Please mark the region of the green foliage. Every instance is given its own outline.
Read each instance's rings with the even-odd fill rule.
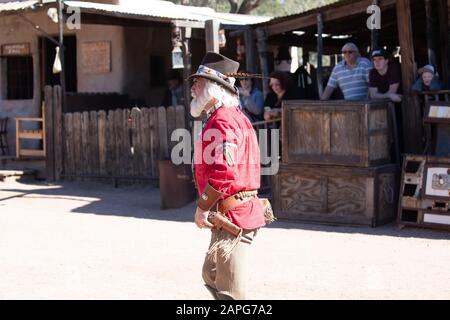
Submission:
[[[337,0],[260,0],[259,6],[249,13],[253,15],[272,16],[274,17],[294,14],[325,5],[339,1]],[[231,7],[229,0],[169,0],[172,2],[179,4],[184,4],[194,6],[207,6],[219,12],[229,12]],[[243,0],[237,0],[240,5]]]

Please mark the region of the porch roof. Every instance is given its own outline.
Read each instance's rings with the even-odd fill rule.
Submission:
[[[156,0],[150,0],[137,4],[107,4],[90,2],[74,1],[65,1],[64,4],[69,7],[76,7],[80,8],[82,13],[88,13],[100,15],[112,16],[120,18],[129,18],[149,20],[159,22],[170,22],[176,20],[192,21],[203,23],[208,20],[214,19],[225,25],[249,25],[269,21],[272,17],[224,13],[216,12],[213,8],[178,5],[168,1]],[[0,3],[0,14],[4,14],[35,10],[47,4],[56,3],[56,0],[44,0],[40,1],[34,0]]]

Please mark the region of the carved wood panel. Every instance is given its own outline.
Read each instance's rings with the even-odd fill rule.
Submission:
[[[360,177],[356,178],[346,177],[344,178],[330,178],[328,184],[328,213],[332,214],[353,215],[363,215],[366,210],[366,178]]]
[[[279,190],[281,209],[282,211],[301,212],[315,212],[319,213],[324,211],[322,196],[323,192],[320,177],[316,178],[306,178],[299,175],[291,174],[282,174],[280,179]]]
[[[391,173],[388,173],[379,175],[379,195],[378,193],[379,199],[379,209],[378,207],[379,213],[379,220],[383,220],[393,218],[395,217],[395,205],[397,197],[395,178],[395,174]]]

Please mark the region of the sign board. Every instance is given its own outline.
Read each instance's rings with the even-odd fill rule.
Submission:
[[[94,74],[107,73],[111,71],[111,41],[96,41],[94,42],[86,42],[82,43],[81,50],[81,61],[82,73],[87,74]]]
[[[440,200],[450,200],[450,166],[442,165],[425,165],[425,179],[424,181],[425,187],[423,191],[423,197],[428,198]]]
[[[435,101],[427,103],[425,113],[424,121],[427,123],[450,123],[450,103],[444,102]]]
[[[5,44],[1,46],[1,55],[4,56],[21,56],[30,55],[30,44],[28,43],[16,43],[14,44]]]

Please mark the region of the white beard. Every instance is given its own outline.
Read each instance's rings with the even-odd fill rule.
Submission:
[[[200,96],[196,96],[192,91],[191,94],[193,98],[190,104],[190,112],[192,116],[192,117],[196,118],[200,117],[201,114],[206,106],[206,105],[210,99],[205,92]]]

